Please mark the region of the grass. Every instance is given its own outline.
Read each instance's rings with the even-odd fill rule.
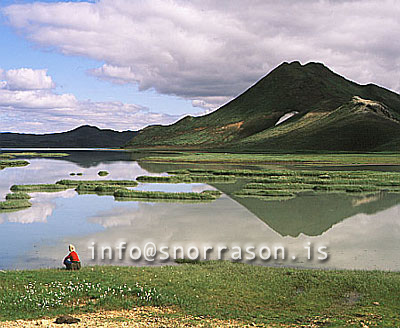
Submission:
[[[3,201],[0,202],[0,210],[10,210],[27,208],[32,206],[32,205],[28,200],[24,199],[17,199],[19,200],[14,199],[13,200],[9,200]]]
[[[125,198],[130,199],[141,199],[174,200],[184,200],[207,201],[211,201],[217,199],[221,194],[220,192],[213,190],[207,190],[199,193],[195,192],[170,192],[148,191],[126,190],[116,190],[113,196],[117,199]]]
[[[247,197],[256,198],[265,201],[283,201],[291,199],[296,197],[296,194],[294,192],[287,190],[267,190],[247,189],[243,189],[233,194],[238,197]]]
[[[16,152],[14,153],[0,153],[0,159],[5,158],[27,157],[38,158],[46,158],[65,157],[70,155],[67,153],[48,153],[28,152]]]
[[[11,160],[18,157],[42,158],[53,157],[62,157],[69,156],[69,154],[65,153],[47,153],[25,152],[21,152],[19,153],[0,153],[0,170],[1,170],[7,167],[21,167],[26,166],[30,164],[28,161],[22,160]]]
[[[400,173],[392,172],[358,171],[323,171],[319,170],[259,169],[254,170],[244,169],[204,169],[191,168],[168,171],[169,174],[175,174],[170,177],[139,177],[143,181],[179,181],[179,177],[184,177],[188,179],[194,176],[205,175],[211,177],[210,184],[213,177],[227,177],[232,180],[241,179],[249,183],[243,183],[241,188],[234,193],[235,196],[242,197],[254,197],[265,201],[278,200],[286,200],[294,198],[299,192],[308,191],[323,192],[371,193],[388,192],[400,192]]]
[[[31,271],[11,271],[0,273],[0,320],[53,316],[61,314],[73,314],[111,309],[125,309],[145,305],[159,305],[174,306],[179,313],[224,319],[239,319],[247,323],[270,325],[344,327],[367,326],[396,327],[399,321],[400,301],[400,272],[307,270],[285,268],[274,268],[227,262],[201,262],[197,264],[184,264],[176,266],[146,267],[85,267],[79,272],[68,272],[64,270],[50,269]]]
[[[15,185],[11,186],[10,190],[14,192],[18,191],[29,192],[56,192],[65,190],[69,188],[69,186],[60,184],[28,184],[24,185]]]
[[[302,171],[298,171],[296,175],[271,176],[267,178],[253,179],[252,182],[245,185],[243,189],[250,190],[280,190],[303,191],[308,190],[334,192],[340,191],[347,192],[400,192],[400,174],[367,172],[330,172],[323,175],[316,176],[302,175]]]
[[[14,157],[14,156],[8,153],[0,153],[0,160],[9,159],[15,158]]]
[[[183,174],[185,175],[161,176],[140,176],[136,178],[137,181],[145,183],[204,183],[234,183],[237,179],[233,176],[226,175],[220,176],[214,175],[208,174],[210,175],[195,175]]]
[[[86,185],[90,184],[97,185],[116,185],[130,187],[134,187],[138,185],[137,181],[131,180],[73,180],[63,179],[65,180],[60,180],[55,183],[58,185],[62,185],[70,187],[76,187],[80,184],[84,184]]]
[[[120,185],[105,185],[85,184],[79,184],[77,188],[75,190],[80,194],[92,194],[105,195],[109,195],[113,196],[116,190],[118,190],[122,189],[127,190],[126,188]]]
[[[17,192],[13,193],[8,193],[6,196],[6,200],[17,200],[26,199],[30,199],[31,197],[30,195],[24,192]]]
[[[320,153],[298,154],[294,153],[288,154],[253,154],[225,153],[188,152],[170,156],[151,156],[143,158],[140,161],[164,163],[174,162],[175,163],[190,163],[197,164],[201,163],[205,164],[210,163],[239,164],[256,164],[260,165],[273,164],[284,164],[315,165],[321,166],[330,165],[400,165],[400,158],[399,153],[366,153],[362,154],[352,153]]]
[[[105,176],[109,175],[109,172],[107,171],[99,171],[98,174],[100,176]]]
[[[22,160],[0,160],[0,170],[1,170],[8,167],[22,167],[26,166],[30,164],[28,161]]]
[[[70,155],[67,153],[47,153],[29,152],[22,152],[20,153],[9,153],[13,156],[18,157],[29,157],[46,158],[65,157]]]
[[[323,192],[369,193],[390,192],[400,192],[400,173],[392,172],[358,171],[333,171],[311,170],[269,169],[220,169],[186,168],[188,169],[172,170],[167,172],[173,176],[163,176],[159,177],[151,176],[138,177],[138,181],[143,182],[168,182],[173,183],[186,182],[192,182],[195,177],[208,177],[203,182],[218,184],[220,178],[222,182],[233,183],[238,179],[245,181],[242,185],[240,189],[235,191],[234,195],[240,197],[253,197],[266,201],[281,200],[288,200],[294,198],[298,193],[306,191]],[[227,180],[223,180],[226,176]]]

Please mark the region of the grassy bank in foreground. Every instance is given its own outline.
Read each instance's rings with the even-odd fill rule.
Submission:
[[[172,305],[181,313],[186,313],[198,316],[209,316],[222,319],[235,319],[262,324],[315,325],[329,327],[350,327],[366,325],[370,326],[389,327],[397,326],[400,321],[400,273],[386,272],[305,270],[284,268],[271,268],[226,262],[207,262],[198,264],[185,264],[177,266],[149,267],[87,267],[78,272],[69,272],[61,270],[14,271],[0,272],[0,320],[23,318],[35,318],[67,313],[73,314],[110,309],[126,309],[143,305]]]

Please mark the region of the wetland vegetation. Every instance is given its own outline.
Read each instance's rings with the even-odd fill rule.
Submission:
[[[90,184],[95,185],[116,185],[130,187],[134,187],[138,185],[138,182],[134,180],[72,180],[64,179],[56,182],[57,185],[69,186],[67,187],[72,188],[76,187],[81,184],[88,185]]]
[[[5,153],[0,153],[0,159],[8,158],[9,159],[20,157],[24,157],[25,158],[29,157],[32,158],[50,158],[65,157],[70,155],[67,153],[48,153],[42,152],[44,153],[32,152],[7,152]]]
[[[12,193],[8,193],[6,196],[6,200],[15,200],[26,199],[30,199],[31,197],[30,195],[24,192],[16,192]]]
[[[15,185],[11,186],[10,190],[14,192],[20,191],[25,192],[56,192],[65,190],[69,188],[68,186],[60,184],[28,184],[24,185]]]
[[[221,176],[208,174],[198,175],[192,174],[191,175],[189,171],[187,174],[174,175],[170,176],[140,176],[135,179],[138,181],[144,183],[170,183],[174,184],[181,183],[234,183],[236,180],[235,176],[231,175],[219,175]]]
[[[107,171],[102,170],[104,171],[99,171],[98,174],[100,176],[105,176],[109,175],[109,172]]]
[[[23,167],[29,165],[29,162],[24,160],[0,160],[0,170],[1,170],[8,167]]]
[[[233,153],[181,152],[177,152],[173,155],[151,156],[147,156],[139,160],[145,162],[170,163],[177,163],[208,164],[214,163],[235,164],[255,164],[259,165],[278,164],[288,164],[311,165],[319,166],[334,165],[400,165],[400,153],[396,152],[352,153],[325,153],[321,152],[309,153],[270,153],[266,154],[254,153]]]
[[[0,201],[0,211],[6,210],[15,210],[27,208],[32,206],[32,205],[28,200],[24,199],[20,199],[16,200],[17,199],[11,199],[13,200]]]
[[[133,199],[131,200],[140,199],[151,199],[164,200],[162,199],[171,200],[183,200],[206,201],[211,201],[217,199],[221,194],[220,192],[213,190],[206,190],[202,192],[166,192],[150,191],[124,190],[120,189],[114,192],[114,197],[117,199]]]

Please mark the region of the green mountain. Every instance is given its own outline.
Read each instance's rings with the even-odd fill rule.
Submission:
[[[34,134],[12,133],[7,132],[3,133],[0,133],[0,148],[57,148],[61,147],[70,148],[92,148],[119,147],[125,144],[135,136],[136,132],[128,131],[120,132],[108,129],[100,129],[94,126],[85,125],[66,132],[46,134]]]
[[[298,150],[334,150],[353,151],[400,150],[400,95],[372,84],[360,85],[346,79],[319,63],[310,63],[302,65],[298,62],[283,63],[242,94],[212,113],[199,117],[187,116],[174,124],[167,126],[150,126],[140,131],[127,146],[131,148],[208,149],[225,149],[241,151]],[[275,125],[287,113],[295,114],[280,124]]]

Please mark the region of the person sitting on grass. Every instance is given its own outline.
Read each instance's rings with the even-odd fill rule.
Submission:
[[[75,246],[70,244],[69,247],[69,251],[70,253],[65,257],[63,262],[66,267],[67,270],[79,270],[81,266],[80,260],[78,255],[76,251],[75,250]]]

